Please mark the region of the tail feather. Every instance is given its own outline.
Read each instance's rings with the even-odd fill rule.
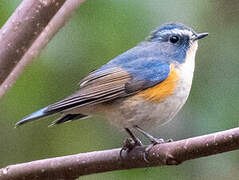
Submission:
[[[51,112],[47,111],[47,107],[46,107],[44,108],[43,108],[23,118],[23,119],[16,123],[15,127],[17,127],[26,123],[29,122],[36,120],[43,117],[48,116],[55,113],[56,112]]]
[[[60,112],[58,111],[48,111],[48,107],[45,107],[23,118],[23,119],[16,123],[15,127],[17,127],[29,122],[39,119],[43,117],[44,117]],[[87,115],[81,114],[67,114],[63,116],[56,120],[51,124],[48,126],[51,126],[67,122],[82,118],[87,117]]]

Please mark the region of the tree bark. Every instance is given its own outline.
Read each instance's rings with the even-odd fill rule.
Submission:
[[[9,180],[13,180],[30,179],[34,180],[43,179],[75,179],[81,176],[96,173],[127,169],[149,167],[167,165],[177,165],[185,161],[198,158],[239,149],[239,128],[235,128],[229,130],[202,136],[190,138],[178,141],[155,145],[156,146],[145,146],[137,147],[128,153],[123,151],[122,155],[120,157],[120,148],[116,149],[94,152],[84,153],[73,155],[40,160],[31,162],[8,166],[4,168],[0,169],[0,179]]]
[[[0,34],[0,85],[4,81],[11,71],[20,60],[23,55],[27,51],[34,41],[46,26],[59,9],[63,4],[66,0],[58,0],[54,1],[46,0],[47,1],[40,0],[34,1],[36,0],[24,0],[19,6],[13,14],[2,28]]]
[[[84,0],[24,0],[19,6],[1,29],[0,34],[0,98],[5,94],[7,90],[11,87],[18,77],[23,71],[26,65],[34,59],[45,46],[49,41],[59,30],[65,23],[68,19],[72,13]]]

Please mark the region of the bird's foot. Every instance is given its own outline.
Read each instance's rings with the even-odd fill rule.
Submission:
[[[160,144],[167,142],[171,142],[174,140],[170,139],[169,139],[165,141],[164,139],[160,138],[156,138],[151,135],[150,134],[146,132],[142,129],[136,125],[135,124],[134,128],[141,133],[150,140],[150,141],[153,145]]]
[[[136,140],[138,141],[136,141],[131,138],[127,138],[124,142],[124,146],[123,144],[122,150],[127,151],[125,152],[129,152],[133,149],[138,146],[142,146],[143,145],[142,142],[137,138]]]
[[[159,138],[151,137],[150,140],[152,144],[153,145],[167,143],[169,142],[173,142],[173,139],[169,139],[165,140],[161,138]]]
[[[169,142],[167,143],[172,142],[173,142],[173,139],[171,138],[167,139],[166,142]]]
[[[161,144],[171,142],[174,140],[170,139],[169,139],[165,141],[164,139],[160,138],[156,138],[151,135],[150,134],[146,132],[142,129],[136,125],[135,124],[134,128],[141,133],[150,140],[151,144],[146,148],[144,154],[144,158],[145,162],[149,162],[148,158],[147,157],[149,152],[152,147],[158,144]]]
[[[131,138],[127,138],[124,142],[122,149],[120,151],[120,156],[122,159],[123,152],[129,153],[132,150],[136,147],[138,146],[142,146],[143,145],[141,141],[135,136],[134,135],[128,128],[125,128],[128,133],[129,134]]]
[[[157,138],[153,137],[154,138],[150,138],[151,142],[152,142],[145,150],[144,154],[144,158],[145,162],[149,162],[148,157],[147,159],[150,149],[154,146],[160,144],[162,144],[166,143],[173,142],[173,139],[167,139],[165,142],[165,140],[161,138]]]

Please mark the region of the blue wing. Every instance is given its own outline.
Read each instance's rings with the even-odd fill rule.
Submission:
[[[94,72],[90,74],[90,77],[97,77],[103,74],[111,69],[116,67],[121,68],[131,75],[132,79],[127,83],[127,87],[131,89],[130,91],[134,89],[137,91],[151,87],[159,83],[167,78],[170,72],[170,66],[169,61],[173,60],[166,56],[162,49],[155,43],[143,43],[135,47],[113,59],[103,66]],[[137,88],[141,84],[138,90]]]

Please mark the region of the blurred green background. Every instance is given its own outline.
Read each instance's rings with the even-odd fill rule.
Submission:
[[[239,126],[239,98],[238,94],[239,84],[239,44],[239,2],[235,0],[212,0],[208,1],[186,0],[177,1],[173,0],[139,0],[135,1],[119,0],[86,0],[66,25],[54,38],[42,52],[40,56],[29,65],[11,89],[0,101],[0,167],[13,164],[46,158],[84,152],[101,150],[121,147],[123,140],[127,137],[125,132],[121,132],[110,126],[104,119],[94,118],[74,122],[51,128],[47,128],[48,124],[57,117],[47,118],[41,121],[29,124],[14,130],[14,124],[26,115],[47,105],[67,96],[76,90],[78,81],[92,71],[112,58],[134,46],[145,38],[151,30],[165,22],[175,21],[184,23],[192,27],[198,32],[209,32],[210,36],[199,42],[199,48],[196,59],[196,66],[194,80],[190,96],[185,106],[173,121],[161,127],[155,135],[176,140],[228,129]],[[179,166],[150,168],[121,171],[86,176],[81,178],[86,180],[101,179],[178,179],[189,180],[193,179],[200,180],[217,178],[217,180],[227,179],[238,180],[239,172],[239,151],[226,153],[185,162]],[[2,26],[21,1],[17,0],[6,1],[0,0],[0,25]]]

